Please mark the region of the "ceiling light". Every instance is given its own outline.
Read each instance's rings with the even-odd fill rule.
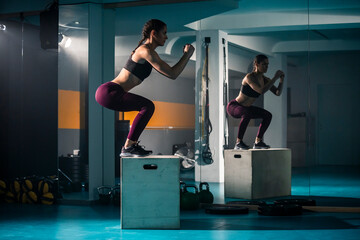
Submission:
[[[66,48],[70,47],[70,46],[72,42],[71,38],[68,37],[66,40],[64,48],[65,47]]]
[[[62,38],[59,35],[59,45],[66,48],[70,47],[70,46],[72,42],[71,38],[63,34],[61,34]]]
[[[6,25],[4,24],[0,24],[0,30],[1,30],[5,31],[6,29]]]

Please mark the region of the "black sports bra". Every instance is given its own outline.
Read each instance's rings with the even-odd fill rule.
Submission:
[[[241,87],[240,91],[244,94],[249,97],[257,98],[262,94],[260,94],[254,90],[248,85],[241,85]]]
[[[135,62],[132,59],[132,55],[131,55],[125,65],[124,68],[133,74],[137,77],[142,81],[147,77],[149,76],[152,70],[152,66],[149,62],[145,61],[143,64]]]

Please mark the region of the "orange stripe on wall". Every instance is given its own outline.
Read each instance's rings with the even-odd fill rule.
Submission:
[[[85,95],[83,92],[66,90],[58,90],[58,128],[69,129],[85,129],[85,124],[84,111],[81,112],[81,106],[85,107]]]
[[[147,126],[147,129],[156,128],[172,128],[195,129],[195,105],[191,104],[186,104],[154,101],[155,107],[155,111]],[[85,122],[84,111],[81,111],[81,106],[85,107],[85,95],[83,92],[66,90],[58,90],[58,128],[67,129],[85,129]],[[123,115],[120,111],[119,120],[130,120],[131,125],[138,112],[133,112],[124,112],[124,117],[122,118]]]
[[[155,111],[146,128],[148,129],[155,128],[176,128],[195,129],[195,105],[191,104],[187,104],[175,103],[166,102],[154,101],[155,107]],[[133,121],[138,112],[124,112],[124,120],[130,120],[131,125]]]

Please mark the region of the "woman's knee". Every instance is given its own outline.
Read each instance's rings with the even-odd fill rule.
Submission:
[[[149,100],[145,102],[147,103],[143,106],[142,110],[146,112],[147,114],[151,114],[151,115],[153,114],[155,110],[155,106],[153,102]]]
[[[268,112],[270,111],[265,111],[265,119],[268,119],[270,122],[272,119],[272,113]]]

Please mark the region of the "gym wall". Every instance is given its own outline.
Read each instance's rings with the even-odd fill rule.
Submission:
[[[6,21],[7,28],[6,33],[1,34],[0,55],[0,92],[1,112],[0,123],[2,127],[1,133],[0,149],[1,153],[0,164],[0,177],[9,178],[26,176],[35,174],[42,176],[52,175],[57,173],[57,83],[58,61],[57,52],[42,50],[39,35],[40,29],[38,25],[29,24],[29,19],[23,23],[24,30],[22,34],[22,25],[20,19],[17,21]]]
[[[68,154],[72,154],[74,149],[79,149],[81,154],[84,159],[87,159],[88,150],[87,125],[87,107],[88,95],[87,91],[88,77],[87,70],[88,66],[87,31],[77,31],[72,33],[72,46],[68,48],[59,47],[59,69],[66,69],[66,71],[59,71],[58,94],[58,139],[59,143],[58,148],[58,156],[67,156]]]
[[[310,131],[303,134],[292,134],[289,139],[293,142],[303,142],[300,153],[306,150],[308,150],[306,162],[296,162],[297,166],[334,165],[360,165],[359,160],[360,154],[358,150],[353,148],[346,149],[350,142],[356,142],[356,133],[360,131],[358,123],[360,120],[360,111],[358,107],[360,86],[360,70],[355,59],[359,56],[359,51],[339,51],[335,52],[311,52],[309,61],[306,55],[300,55],[291,59],[288,76],[288,86],[291,90],[291,114],[303,112],[307,113],[307,121],[301,121],[305,124],[309,124],[309,126],[303,126],[300,128]],[[330,145],[326,145],[329,151],[320,151],[322,134],[320,129],[332,124],[337,127],[328,130],[331,132],[340,132],[332,139],[328,139]],[[337,92],[329,97],[326,104],[320,108],[319,104],[319,88],[333,89]],[[289,133],[294,133],[300,127],[299,120],[293,124],[289,124]],[[313,137],[307,149],[305,143],[308,133]],[[341,91],[345,88],[355,91]],[[337,147],[331,147],[331,143],[335,143]],[[296,151],[292,143],[289,147]],[[308,111],[309,105],[310,100],[310,111]],[[327,115],[318,115],[325,113]],[[331,114],[333,111],[335,115]]]

